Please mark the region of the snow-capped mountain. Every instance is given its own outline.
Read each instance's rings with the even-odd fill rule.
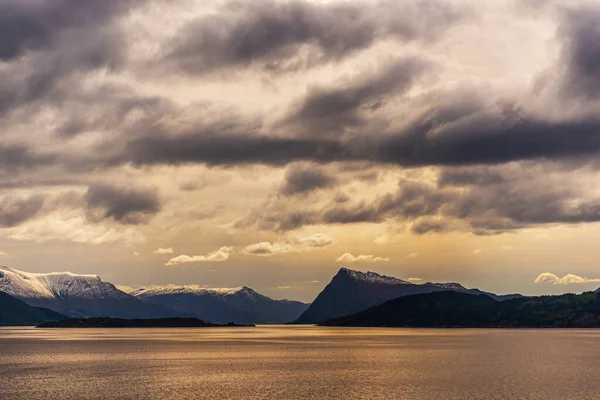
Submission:
[[[363,272],[352,270],[345,268],[343,268],[339,271],[345,274],[350,278],[354,280],[369,283],[375,284],[398,285],[396,284],[412,285],[412,283],[393,277],[382,275],[372,272]]]
[[[42,274],[31,273],[20,271],[4,266],[0,266],[0,291],[19,299],[34,307],[44,307],[59,313],[71,316],[104,316],[128,318],[145,318],[175,316],[180,314],[164,307],[148,304],[134,297],[119,290],[112,284],[101,280],[97,275],[78,275],[67,272]]]
[[[209,322],[220,323],[232,322],[241,323],[283,323],[293,321],[309,306],[300,302],[285,300],[274,300],[247,287],[210,289],[194,286],[181,286],[169,285],[138,289],[130,294],[147,302],[168,307],[177,311],[195,316]]]
[[[308,308],[295,322],[300,323],[317,323],[334,318],[353,314],[381,304],[392,299],[409,295],[442,291],[455,291],[474,294],[485,294],[497,300],[502,300],[516,297],[520,295],[512,295],[500,296],[477,289],[468,289],[457,283],[435,283],[415,284],[391,277],[384,276],[373,272],[361,272],[342,268]]]

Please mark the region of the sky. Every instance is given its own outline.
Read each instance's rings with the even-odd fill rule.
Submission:
[[[67,271],[100,275],[104,280],[132,287],[160,284],[193,284],[209,287],[249,286],[272,297],[311,301],[340,267],[383,273],[416,282],[454,282],[500,293],[548,294],[589,290],[600,287],[600,161],[600,5],[597,1],[509,0],[298,0],[172,1],[158,0],[0,0],[0,264],[31,272]]]

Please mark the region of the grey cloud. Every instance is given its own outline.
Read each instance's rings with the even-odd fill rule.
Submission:
[[[563,42],[562,63],[566,66],[564,88],[565,92],[591,99],[600,99],[600,81],[600,5],[590,5],[583,7],[565,10],[563,21],[560,32]]]
[[[191,192],[203,189],[207,186],[204,182],[199,182],[189,181],[183,183],[179,185],[180,190],[187,192]]]
[[[345,128],[350,127],[355,129],[366,123],[369,119],[369,113],[378,110],[385,101],[386,97],[401,95],[411,87],[416,78],[422,75],[424,71],[430,67],[429,63],[416,58],[399,59],[376,72],[371,72],[365,76],[362,74],[332,87],[317,87],[311,88],[304,98],[293,107],[283,124],[288,130],[295,125],[302,135],[331,136],[335,133],[343,132]]]
[[[27,169],[46,165],[50,165],[56,162],[56,158],[50,154],[40,154],[28,146],[15,144],[16,145],[2,145],[0,142],[0,170],[13,171],[20,169]]]
[[[34,195],[29,197],[23,198],[12,196],[0,197],[0,227],[6,228],[16,226],[36,216],[42,207],[43,206],[45,197],[42,195]]]
[[[114,162],[118,163],[130,161],[137,165],[201,163],[212,165],[259,164],[272,165],[285,165],[294,161],[306,161],[327,162],[345,158],[343,146],[339,142],[314,139],[290,138],[283,138],[251,133],[224,134],[219,132],[198,132],[175,137],[161,136],[145,136],[134,139],[128,142],[124,152],[117,156]]]
[[[333,199],[335,203],[341,204],[346,203],[351,200],[349,196],[346,194],[342,192],[340,192],[335,194],[334,199]]]
[[[157,96],[149,96],[140,94],[126,86],[104,84],[94,90],[88,90],[74,85],[68,94],[64,93],[58,94],[52,99],[52,103],[60,103],[64,109],[68,110],[68,117],[57,126],[54,132],[57,136],[68,139],[78,135],[92,131],[101,131],[110,132],[115,129],[124,130],[138,129],[142,130],[164,117],[176,112],[175,106],[167,99]]]
[[[328,174],[329,173],[322,168],[314,166],[305,166],[297,165],[289,168],[285,176],[285,181],[278,192],[286,196],[290,196],[309,193],[310,192],[319,189],[329,188],[335,185],[337,181],[335,177]]]
[[[261,210],[255,210],[247,217],[235,223],[235,228],[242,228],[255,225],[260,229],[264,230],[283,231],[291,231],[309,225],[313,225],[319,222],[319,212],[315,211],[309,211],[305,210],[299,211],[285,209],[281,210],[271,209],[267,211]]]
[[[389,218],[397,218],[413,220],[419,217],[437,215],[442,207],[453,199],[450,192],[436,190],[423,183],[411,181],[401,183],[396,193],[388,193],[379,197],[375,202],[370,204],[360,203],[356,205],[342,206],[335,204],[328,208],[324,209],[320,216],[321,221],[328,224],[341,224],[371,222],[381,222]]]
[[[41,154],[26,146],[0,147],[0,169],[31,168],[57,164],[75,170],[92,170],[131,164],[135,166],[188,164],[227,165],[259,164],[281,166],[300,161],[319,163],[359,161],[408,167],[493,165],[525,160],[552,160],[593,159],[600,150],[600,118],[595,114],[560,119],[531,114],[516,100],[494,101],[494,93],[481,93],[476,97],[463,88],[450,93],[433,92],[412,98],[420,107],[405,109],[406,103],[385,100],[402,100],[402,94],[423,71],[424,64],[416,60],[401,59],[388,67],[356,79],[313,89],[292,106],[282,124],[274,129],[261,123],[259,115],[251,123],[237,116],[221,115],[220,120],[227,123],[216,123],[204,114],[195,115],[193,107],[180,107],[163,98],[143,95],[132,89],[105,85],[87,91],[77,85],[78,76],[63,76],[61,71],[72,71],[68,65],[78,65],[85,53],[65,59],[65,68],[60,67],[61,50],[51,58],[59,63],[44,64],[32,76],[29,70],[20,76],[18,66],[12,66],[6,74],[0,68],[0,86],[6,80],[9,90],[0,93],[0,110],[44,99],[30,109],[22,107],[22,118],[29,118],[29,111],[46,106],[59,113],[65,120],[52,124],[58,137],[65,141],[85,132],[105,133],[108,140],[74,152],[67,146],[52,146],[53,153]],[[577,60],[570,69],[587,80],[593,79],[594,44],[586,44],[597,29],[578,16],[569,24],[571,36],[591,49],[589,55],[572,42],[565,53],[568,60]],[[304,3],[287,3],[270,10],[262,4],[243,2],[224,11],[243,19],[249,13],[258,16],[290,12],[297,7],[318,7],[319,13],[334,7],[354,7],[354,4],[310,6]],[[105,58],[90,56],[90,65],[104,65]],[[366,14],[383,12],[369,6]],[[439,2],[423,2],[432,8]],[[391,2],[384,7],[396,7]],[[60,79],[45,79],[57,75]]]
[[[465,186],[470,185],[485,186],[504,183],[507,179],[504,175],[497,171],[493,170],[488,167],[468,167],[462,168],[443,169],[439,178],[438,183],[441,187],[448,186]]]
[[[89,187],[85,197],[88,209],[92,212],[100,209],[102,218],[110,218],[122,223],[129,224],[137,224],[143,222],[146,218],[159,212],[161,208],[161,202],[155,190],[145,190],[141,189],[120,187],[104,184],[96,184]]]
[[[411,231],[416,234],[424,234],[430,232],[469,231],[479,235],[495,234],[524,228],[550,224],[574,224],[590,222],[600,222],[600,199],[585,197],[577,185],[565,185],[562,178],[553,180],[539,171],[517,174],[502,167],[490,167],[491,171],[483,171],[480,166],[471,171],[466,168],[441,172],[439,181],[435,184],[409,180],[401,180],[396,191],[378,196],[374,202],[337,202],[334,198],[329,205],[321,209],[285,210],[279,209],[275,212],[264,210],[254,216],[254,223],[262,229],[281,231],[296,229],[305,225],[328,224],[379,223],[390,220],[411,223]],[[447,177],[460,173],[460,187],[449,185]],[[481,181],[490,176],[504,176],[504,180],[494,179]],[[292,215],[294,223],[290,220]]]
[[[463,109],[454,107],[434,107],[413,122],[411,126],[403,131],[388,135],[379,140],[372,156],[374,160],[406,166],[496,164],[531,159],[556,159],[591,155],[600,151],[600,119],[592,117],[561,121],[551,121],[528,115],[516,105],[508,103],[491,107],[481,104],[474,110],[471,104]]]
[[[44,155],[37,155],[24,147],[4,150],[8,156],[0,164],[5,169],[14,166],[37,166],[57,163],[78,169],[91,169],[116,166],[130,163],[137,166],[154,165],[179,165],[193,163],[212,165],[231,165],[258,164],[279,166],[298,161],[321,163],[359,161],[408,167],[431,166],[491,165],[524,160],[568,160],[576,158],[593,158],[600,150],[600,118],[592,116],[569,120],[553,121],[530,116],[513,104],[490,106],[484,103],[462,105],[432,104],[429,111],[414,119],[406,127],[388,132],[359,132],[348,137],[333,139],[324,135],[290,137],[272,134],[266,127],[253,128],[247,121],[234,116],[225,124],[214,124],[201,116],[197,118],[197,130],[193,126],[181,132],[172,128],[178,124],[166,124],[162,121],[177,121],[179,111],[161,108],[159,101],[145,109],[144,103],[134,97],[123,107],[123,111],[141,109],[146,116],[132,123],[107,120],[105,129],[127,132],[85,152]],[[102,118],[90,125],[102,128]]]
[[[287,136],[275,135],[264,126],[253,132],[244,132],[243,121],[237,126],[223,128],[207,126],[193,132],[172,136],[167,133],[141,136],[129,141],[122,152],[116,156],[114,163],[132,162],[137,165],[200,163],[211,165],[253,164],[284,165],[297,161],[328,163],[339,161],[360,161],[409,167],[430,166],[488,165],[527,160],[564,160],[594,157],[600,150],[600,118],[593,115],[574,117],[570,119],[554,120],[530,115],[515,102],[489,102],[480,97],[473,99],[466,96],[464,92],[458,91],[438,97],[418,116],[403,120],[404,127],[381,132],[357,129],[355,133],[335,138],[330,136],[326,130],[316,131],[314,135]],[[334,126],[338,116],[333,114],[328,123]]]
[[[105,0],[101,1],[87,0],[51,0],[39,1],[17,0],[5,0],[0,3],[0,60],[7,61],[21,56],[30,50],[37,50],[54,46],[59,39],[58,36],[73,28],[86,28],[101,25],[130,8],[140,1]]]
[[[88,185],[85,181],[76,179],[66,178],[63,179],[59,178],[57,179],[33,179],[11,180],[0,180],[0,189],[17,189],[21,188],[44,187],[74,186]]]
[[[359,50],[370,46],[377,40],[390,37],[402,40],[431,39],[436,37],[456,21],[464,17],[465,12],[449,3],[437,1],[380,1],[376,3],[353,2],[326,4],[303,1],[277,2],[273,1],[246,1],[227,2],[212,15],[203,16],[188,23],[171,42],[165,45],[165,61],[190,74],[200,74],[219,68],[251,65],[255,63],[268,70],[286,70],[309,66],[314,63],[338,59]]]
[[[72,33],[72,38],[62,43],[62,47],[48,51],[33,53],[25,59],[10,63],[0,70],[0,83],[3,87],[0,91],[0,114],[16,110],[28,112],[33,110],[18,110],[22,107],[43,102],[44,106],[58,108],[76,94],[77,87],[81,85],[86,72],[103,69],[111,70],[124,61],[124,49],[117,32],[110,30],[97,30],[78,33]]]
[[[0,3],[0,60],[5,61],[0,70],[0,115],[16,110],[27,115],[39,110],[40,105],[58,108],[71,97],[74,88],[81,85],[86,73],[93,71],[112,71],[123,66],[127,57],[127,45],[119,19],[136,6],[147,3],[145,0],[122,1],[118,0],[97,1],[89,0],[57,0],[35,1],[6,0]],[[39,107],[33,110],[23,109],[32,104]]]
[[[447,220],[440,219],[426,218],[420,218],[415,221],[412,226],[411,230],[414,234],[421,235],[429,233],[444,233],[449,231],[454,230],[451,222]]]

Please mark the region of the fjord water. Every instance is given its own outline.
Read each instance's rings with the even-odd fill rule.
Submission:
[[[255,328],[119,329],[68,329],[0,328],[0,399],[305,399],[518,399],[600,399],[600,330],[450,330],[355,328],[323,328],[311,326],[260,326]]]

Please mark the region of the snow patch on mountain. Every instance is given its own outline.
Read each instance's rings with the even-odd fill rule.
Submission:
[[[428,282],[423,285],[431,285],[453,291],[464,291],[469,290],[462,286],[461,284],[452,282],[448,283],[438,283]]]
[[[83,299],[121,298],[128,295],[116,289],[112,284],[104,282],[97,275],[79,275],[68,272],[57,272],[44,274],[24,272],[5,266],[0,266],[0,290],[16,297],[23,299],[50,299],[70,297],[75,297]]]
[[[164,286],[151,286],[138,289],[130,293],[132,295],[136,297],[183,294],[192,295],[218,295],[225,296],[237,294],[250,289],[243,286],[234,288],[208,288],[195,285],[168,285]]]
[[[363,272],[352,270],[345,268],[341,268],[338,274],[346,275],[352,279],[358,281],[362,282],[382,284],[393,285],[403,284],[404,285],[413,285],[413,283],[409,282],[396,278],[378,274],[374,272]]]

